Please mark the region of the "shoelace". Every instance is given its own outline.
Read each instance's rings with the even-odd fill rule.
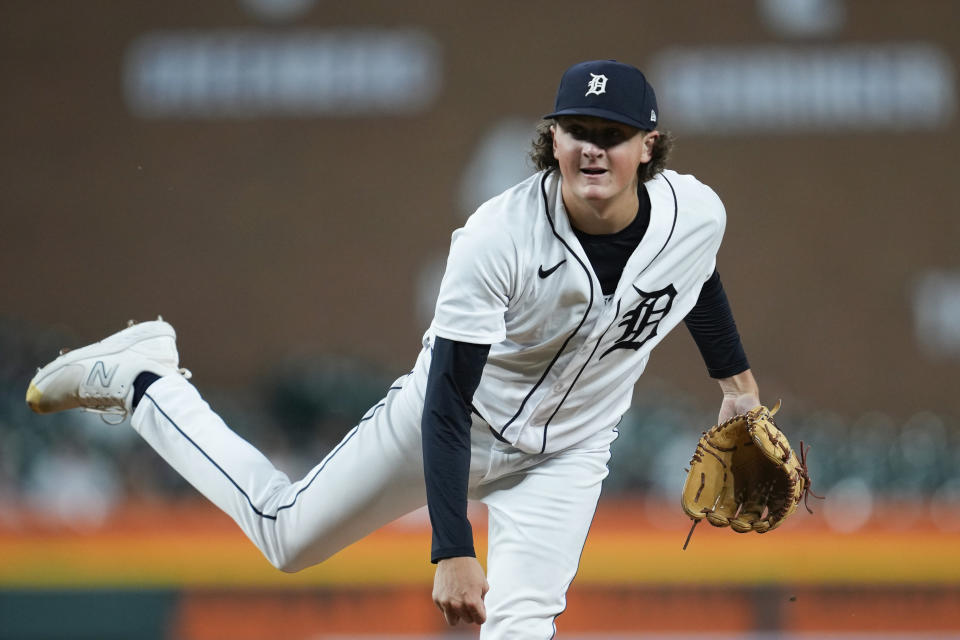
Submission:
[[[128,417],[129,413],[124,407],[111,406],[106,408],[84,407],[80,407],[84,411],[99,414],[104,423],[111,425],[119,425]],[[179,368],[176,372],[188,380],[192,378],[192,373],[189,369],[183,368]],[[115,416],[118,418],[115,421],[107,418],[110,416]]]

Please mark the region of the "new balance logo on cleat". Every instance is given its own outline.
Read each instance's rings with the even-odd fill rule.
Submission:
[[[109,387],[120,363],[114,365],[108,372],[103,361],[97,361],[92,367],[85,385],[92,386],[97,380],[102,387]]]

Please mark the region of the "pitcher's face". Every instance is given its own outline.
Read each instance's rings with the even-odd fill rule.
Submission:
[[[604,209],[626,195],[635,195],[637,186],[637,171],[641,163],[649,162],[652,156],[652,147],[658,133],[645,131],[614,121],[588,116],[565,116],[559,118],[553,128],[553,152],[558,164],[566,187],[565,194],[590,205],[594,209]]]

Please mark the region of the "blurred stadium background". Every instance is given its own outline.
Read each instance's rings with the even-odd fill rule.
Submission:
[[[128,428],[109,427],[90,414],[32,416],[22,400],[31,373],[63,347],[87,343],[133,319],[163,315],[178,328],[183,362],[215,409],[294,477],[309,469],[412,362],[429,318],[450,234],[480,202],[529,174],[525,156],[535,121],[550,109],[559,74],[574,61],[607,56],[647,69],[660,98],[664,126],[679,138],[672,166],[713,186],[728,207],[728,233],[718,261],[765,400],[784,399],[782,423],[793,441],[810,444],[813,487],[827,498],[771,536],[740,536],[699,527],[688,551],[679,550],[688,529],[677,500],[693,442],[718,409],[718,394],[683,328],[655,353],[615,447],[610,478],[558,631],[565,638],[960,637],[960,207],[955,187],[960,163],[956,71],[960,53],[960,3],[950,0],[793,0],[537,2],[230,0],[144,2],[0,0],[0,135],[0,640],[63,639],[471,638],[473,629],[446,630],[430,600],[429,528],[424,514],[414,513],[314,569],[290,576],[272,570],[228,520],[186,486]],[[472,514],[483,545],[483,511]]]

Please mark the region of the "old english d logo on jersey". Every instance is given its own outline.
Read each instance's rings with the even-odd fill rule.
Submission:
[[[641,295],[640,300],[635,307],[626,311],[622,316],[622,320],[617,326],[624,327],[624,332],[614,345],[605,351],[600,358],[617,349],[631,349],[635,351],[641,348],[647,341],[656,336],[660,321],[669,313],[677,293],[673,285],[669,284],[663,289],[649,293],[643,291],[634,285],[634,289]]]

